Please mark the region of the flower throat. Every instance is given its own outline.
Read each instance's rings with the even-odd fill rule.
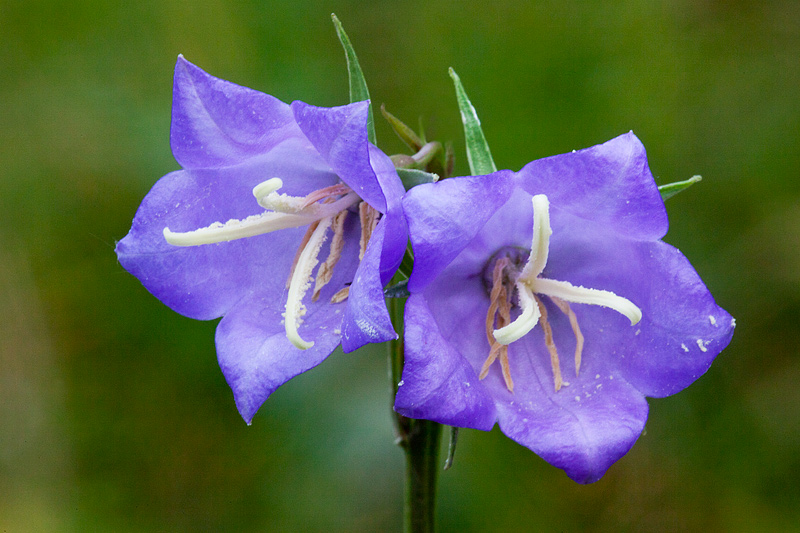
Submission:
[[[332,278],[334,267],[340,258],[344,245],[344,221],[351,209],[357,206],[361,227],[359,260],[363,259],[367,244],[380,218],[380,213],[365,202],[343,182],[314,191],[303,197],[292,196],[276,192],[284,185],[280,178],[272,178],[257,185],[252,191],[258,203],[265,211],[241,220],[233,219],[225,223],[217,222],[206,227],[186,232],[174,232],[167,228],[163,230],[165,241],[176,246],[193,246],[223,242],[259,235],[282,229],[309,226],[296,252],[286,284],[288,291],[283,322],[288,340],[296,347],[303,350],[310,348],[315,344],[300,337],[298,330],[307,311],[302,301],[314,280],[314,289],[310,300],[317,301],[321,290]],[[333,235],[327,258],[318,268],[316,278],[311,275],[319,263],[319,255],[330,231]],[[349,285],[332,295],[331,303],[339,303],[348,298]]]
[[[494,254],[487,263],[483,273],[483,280],[489,294],[490,302],[486,318],[486,333],[490,349],[479,374],[479,379],[484,379],[495,361],[499,359],[506,388],[512,393],[514,386],[508,356],[508,345],[529,333],[538,323],[542,327],[545,343],[549,353],[556,393],[565,384],[561,374],[559,355],[554,341],[552,328],[549,323],[547,309],[542,300],[545,295],[568,317],[576,340],[575,359],[576,377],[580,369],[584,340],[575,312],[570,308],[570,303],[597,305],[610,308],[627,317],[634,326],[642,317],[641,310],[629,300],[608,291],[575,286],[568,282],[541,277],[548,260],[550,238],[552,231],[550,224],[549,202],[545,194],[532,197],[533,213],[533,233],[530,251],[515,247],[504,247]],[[513,321],[510,312],[515,307],[521,311]]]

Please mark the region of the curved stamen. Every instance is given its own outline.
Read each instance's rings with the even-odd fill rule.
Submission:
[[[522,310],[521,314],[511,323],[501,328],[494,330],[493,334],[495,339],[501,344],[507,345],[521,338],[533,329],[539,320],[540,315],[540,311],[533,292],[528,285],[522,282],[517,282],[516,286],[519,298],[519,304]]]
[[[361,199],[356,193],[351,191],[335,201],[328,203],[314,203],[307,205],[305,201],[305,197],[298,197],[285,194],[279,194],[273,191],[266,196],[261,198],[259,204],[263,207],[273,211],[290,215],[297,215],[310,216],[317,219],[332,215],[357,203]]]
[[[263,199],[279,189],[284,185],[281,179],[276,177],[265,181],[253,188],[252,192],[259,204],[266,209],[269,208],[265,205],[261,203]]]
[[[576,340],[576,346],[574,356],[576,376],[578,377],[582,359],[582,353],[584,342],[584,338],[579,326],[576,314],[572,310],[567,302],[555,297],[550,297],[553,301],[568,318]]]
[[[541,278],[537,278],[530,283],[534,292],[561,299],[569,302],[596,305],[610,308],[627,317],[633,326],[642,319],[642,311],[628,299],[621,297],[610,291],[586,288],[579,286],[575,286],[568,282]]]
[[[326,233],[332,222],[332,216],[321,220],[309,239],[299,258],[290,283],[285,310],[285,329],[287,337],[292,344],[298,348],[304,350],[312,347],[314,342],[308,342],[299,337],[298,328],[306,311],[302,300],[311,283],[311,274],[318,261],[318,256],[320,249],[326,238]]]
[[[542,326],[546,345],[550,353],[555,389],[559,390],[564,383],[561,376],[560,365],[551,327],[548,321],[546,308],[536,295],[547,295],[567,315],[576,339],[575,358],[575,370],[577,376],[580,370],[584,340],[577,318],[567,302],[604,306],[627,317],[633,326],[642,319],[642,310],[629,300],[610,291],[587,288],[573,285],[568,282],[539,277],[546,267],[549,254],[549,243],[552,230],[550,223],[549,202],[546,194],[532,196],[533,224],[531,250],[528,260],[515,282],[521,314],[512,322],[503,321],[492,332],[495,341],[504,347],[521,338],[532,330],[538,322]],[[504,376],[509,392],[513,390],[506,352],[502,351],[490,340],[490,353],[481,370],[480,380],[487,375],[489,368],[499,355]],[[499,305],[495,294],[498,284],[496,267],[494,274],[493,288],[486,326],[488,331],[493,325],[495,313]],[[511,299],[506,297],[506,304],[510,305]]]
[[[552,231],[550,224],[549,209],[549,201],[546,195],[541,194],[533,196],[532,200],[533,214],[533,232],[530,256],[519,278],[524,281],[529,281],[534,279],[542,273],[546,265],[549,253],[549,242]]]
[[[536,298],[537,305],[541,314],[540,321],[544,333],[545,343],[550,355],[551,365],[551,369],[553,374],[555,391],[558,392],[563,384],[563,380],[560,368],[560,362],[556,346],[553,337],[553,332],[548,320],[548,316],[546,308],[540,300]]]
[[[348,211],[344,210],[333,217],[331,226],[333,233],[333,237],[331,242],[327,259],[319,267],[312,296],[312,302],[316,302],[319,298],[321,290],[329,283],[333,275],[333,269],[341,257],[341,254],[344,247],[344,221]]]

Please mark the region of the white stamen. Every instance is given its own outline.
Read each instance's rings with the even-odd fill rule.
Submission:
[[[268,209],[267,205],[262,204],[262,199],[268,196],[282,187],[283,183],[281,179],[276,177],[265,181],[253,188],[252,192],[259,204],[266,209]]]
[[[500,343],[506,345],[519,339],[534,328],[540,316],[534,294],[547,295],[555,300],[560,299],[567,302],[604,306],[623,314],[631,321],[632,326],[642,319],[642,311],[629,300],[610,291],[593,289],[573,285],[568,282],[539,277],[546,266],[549,253],[549,242],[552,231],[550,224],[548,196],[541,194],[532,197],[533,219],[533,234],[529,258],[516,283],[522,313],[511,323],[506,326],[493,331],[494,338]]]
[[[539,320],[540,314],[539,307],[536,301],[533,293],[525,283],[519,282],[516,285],[519,297],[519,304],[522,309],[522,313],[512,322],[506,326],[493,331],[494,338],[501,344],[507,345],[517,340],[525,335],[533,329]]]
[[[216,222],[206,227],[186,232],[174,232],[165,227],[163,233],[165,240],[170,244],[176,246],[192,246],[223,242],[268,233],[273,231],[307,225],[314,221],[314,218],[300,215],[288,215],[281,213],[266,212],[250,216],[242,220],[233,219],[224,223]]]
[[[192,246],[222,242],[263,234],[278,230],[308,225],[317,220],[332,216],[361,200],[356,193],[351,192],[334,202],[328,203],[315,203],[292,213],[285,212],[302,202],[304,198],[281,195],[271,192],[258,203],[274,210],[249,217],[243,220],[230,220],[224,224],[217,222],[207,227],[187,232],[173,232],[165,227],[163,231],[166,242],[176,246]],[[274,178],[256,186],[266,188],[273,186],[278,178]],[[280,198],[281,202],[271,203],[276,198]],[[285,200],[285,205],[281,204]]]
[[[642,319],[642,311],[634,304],[625,298],[621,297],[610,291],[586,288],[579,286],[575,286],[568,282],[541,278],[537,278],[530,283],[533,287],[533,292],[562,299],[569,302],[604,306],[612,309],[627,317],[633,326]]]
[[[533,280],[541,274],[546,265],[549,253],[549,240],[552,233],[552,229],[550,225],[549,210],[549,201],[545,194],[536,195],[532,198],[533,214],[533,234],[530,254],[529,259],[520,276],[520,279],[527,282]]]
[[[298,330],[302,317],[306,312],[306,308],[301,302],[311,283],[311,276],[314,268],[317,264],[319,251],[326,238],[326,233],[333,219],[329,217],[321,220],[311,236],[298,261],[290,283],[286,305],[285,318],[285,329],[287,337],[297,348],[304,350],[312,347],[315,343],[303,340],[299,335]]]
[[[305,197],[299,197],[273,192],[266,196],[261,198],[259,204],[266,209],[286,214],[310,216],[317,220],[332,215],[351,206],[360,200],[357,194],[351,191],[340,199],[330,203],[313,203],[307,206]]]

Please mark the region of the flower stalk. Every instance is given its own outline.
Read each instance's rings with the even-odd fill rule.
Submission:
[[[436,492],[439,468],[439,453],[442,425],[433,421],[412,419],[393,412],[393,416],[397,438],[396,443],[404,450],[406,457],[406,483],[404,503],[404,532],[409,533],[429,533],[435,531]],[[392,383],[393,399],[402,383],[400,379],[403,366],[404,343],[402,337],[388,342],[389,350],[390,374]],[[403,313],[405,298],[388,298],[389,310],[395,327],[402,331]]]

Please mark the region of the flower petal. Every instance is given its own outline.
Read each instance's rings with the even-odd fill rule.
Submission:
[[[383,239],[380,267],[382,284],[386,285],[396,271],[404,256],[408,242],[408,231],[406,221],[402,211],[402,198],[405,194],[405,190],[398,176],[391,159],[374,145],[369,146],[370,162],[386,200],[386,209],[384,218],[386,226]]]
[[[515,392],[511,399],[501,399],[497,403],[499,425],[504,434],[533,451],[548,462],[565,471],[570,478],[579,483],[591,483],[600,479],[610,466],[627,453],[642,432],[648,413],[647,403],[641,393],[621,378],[609,379],[609,373],[594,381],[602,388],[590,383],[579,384],[571,378],[572,384],[557,393],[553,392],[551,380],[545,380],[540,386],[531,380],[523,380],[517,376],[526,372],[518,371],[515,375]],[[515,369],[519,370],[519,347],[513,346],[516,365]]]
[[[650,240],[662,238],[666,233],[668,226],[666,210],[648,165],[644,146],[633,133],[627,133],[597,146],[534,161],[525,166],[517,175],[521,186],[532,195],[547,194],[551,204],[578,216],[615,230],[619,234],[633,238]]]
[[[497,416],[493,400],[481,384],[475,371],[470,364],[450,343],[442,334],[424,296],[419,294],[412,294],[407,301],[405,311],[405,362],[402,375],[402,381],[395,400],[395,410],[402,415],[414,418],[422,418],[460,427],[466,427],[489,431],[493,426]]]
[[[414,268],[408,286],[410,291],[417,292],[434,279],[470,242],[494,214],[509,198],[513,189],[513,172],[501,171],[487,176],[448,179],[437,183],[419,185],[408,192],[403,201],[403,207],[408,222],[415,259]]]
[[[293,256],[305,229],[288,229],[269,234],[228,242],[183,248],[170,245],[164,240],[163,229],[167,227],[174,231],[188,231],[232,219],[242,219],[261,211],[252,194],[252,188],[269,175],[289,175],[293,177],[284,189],[293,194],[302,194],[336,183],[337,177],[325,169],[324,163],[308,154],[305,148],[291,139],[268,154],[250,159],[241,165],[221,168],[173,172],[162,178],[148,193],[138,210],[128,235],[117,243],[116,251],[123,267],[134,275],[158,298],[175,311],[195,319],[209,319],[221,316],[241,297],[245,288],[258,287],[270,282],[274,276],[265,276],[265,272],[281,273],[278,277],[287,276]],[[287,250],[277,255],[274,250]]]
[[[309,306],[309,311],[305,316],[301,332],[305,339],[314,342],[314,346],[307,350],[300,350],[291,344],[281,323],[283,308],[283,303],[271,294],[257,294],[239,302],[219,323],[216,334],[216,344],[220,368],[233,392],[237,408],[248,425],[258,409],[277,388],[292,378],[318,365],[333,352],[341,339],[335,325],[340,322],[344,304]]]
[[[300,128],[326,162],[345,183],[374,208],[386,213],[386,199],[370,163],[366,126],[369,106],[368,100],[334,108],[322,108],[296,101],[290,105]]]
[[[367,246],[365,254],[358,267],[350,287],[346,310],[342,325],[342,346],[345,353],[353,351],[369,343],[383,342],[399,338],[393,327],[386,305],[380,273],[381,251],[383,247],[387,219],[383,218],[377,225]]]
[[[269,152],[273,147],[291,137],[299,139],[303,136],[293,119],[290,106],[271,96],[216,78],[179,56],[175,69],[171,137],[171,144],[174,156],[184,169],[209,168],[237,164],[249,158]]]
[[[630,349],[634,354],[619,361],[620,369],[631,383],[647,396],[664,397],[682,390],[707,371],[715,358],[729,343],[736,323],[729,314],[718,305],[692,266],[679,250],[663,242],[655,242],[648,245],[642,255],[642,264],[650,276],[648,298],[642,302],[643,320],[635,329],[640,328],[641,333],[634,336],[635,345]]]
[[[716,356],[729,343],[733,333],[734,323],[730,315],[716,304],[713,297],[692,266],[679,250],[661,241],[646,242],[616,238],[604,233],[604,229],[589,221],[560,213],[555,220],[554,234],[560,237],[554,241],[547,271],[573,284],[606,289],[633,302],[642,312],[642,320],[635,327],[614,319],[608,310],[573,304],[583,331],[603,330],[603,338],[597,341],[607,344],[608,353],[601,356],[612,362],[629,382],[647,396],[664,397],[680,391],[706,372]]]

